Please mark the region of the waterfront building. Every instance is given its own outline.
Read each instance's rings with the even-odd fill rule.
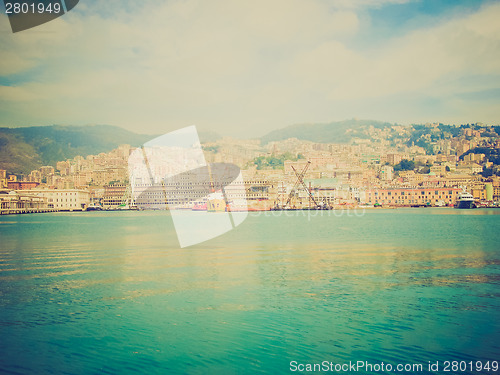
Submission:
[[[136,206],[140,209],[148,209],[191,208],[196,204],[206,203],[208,195],[222,191],[228,203],[241,206],[246,202],[250,208],[270,208],[271,199],[277,199],[278,193],[278,182],[260,176],[243,180],[237,179],[228,184],[222,180],[211,181],[206,174],[199,171],[196,173],[187,172],[159,182],[150,183],[144,183],[144,179],[136,178],[134,183],[130,188],[130,194]],[[116,207],[122,204],[127,192],[127,185],[111,185],[105,187],[103,201],[104,208]]]
[[[459,188],[388,188],[384,189],[368,189],[365,194],[366,203],[372,205],[379,204],[383,206],[402,206],[425,205],[435,206],[446,205],[453,205],[456,201],[458,194],[463,190]]]
[[[47,200],[46,198],[32,195],[28,194],[24,191],[8,191],[4,190],[0,192],[0,214],[18,213],[33,212],[42,212],[48,210]]]
[[[126,194],[127,189],[127,185],[123,184],[116,184],[112,185],[108,185],[104,186],[103,201],[103,209],[112,209],[116,208],[121,205],[123,201]]]
[[[483,182],[478,182],[472,186],[470,190],[471,193],[476,200],[487,201],[493,201],[494,199],[494,184],[493,182],[489,182],[481,183]]]
[[[86,190],[74,189],[34,189],[29,192],[34,196],[37,196],[47,198],[47,207],[62,211],[81,211],[85,209],[90,202],[90,192]]]
[[[499,202],[500,202],[500,184],[498,180],[497,180],[493,182],[493,200]]]

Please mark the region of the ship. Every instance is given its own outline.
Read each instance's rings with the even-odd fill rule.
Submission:
[[[466,192],[461,192],[463,193],[460,193],[457,199],[457,201],[455,205],[455,208],[462,209],[470,209],[475,208],[477,207],[475,203],[474,198],[471,194]]]
[[[134,204],[124,203],[120,204],[115,210],[138,210],[138,206]]]
[[[194,202],[191,209],[193,211],[207,211],[207,203],[208,201],[206,197]]]
[[[85,211],[98,211],[102,210],[102,208],[99,204],[91,203],[86,207]]]
[[[227,205],[223,195],[221,191],[216,192],[211,194],[199,201],[195,202],[192,207],[192,211],[197,211],[218,212],[222,212],[226,211],[226,207]]]

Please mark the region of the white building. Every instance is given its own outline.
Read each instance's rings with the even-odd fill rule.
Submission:
[[[48,207],[63,211],[83,211],[90,202],[90,192],[86,190],[72,189],[45,189],[41,190],[33,189],[29,192],[39,196],[47,198]]]

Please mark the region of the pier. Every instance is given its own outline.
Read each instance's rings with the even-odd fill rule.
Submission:
[[[1,209],[0,210],[0,215],[19,214],[44,213],[51,212],[56,212],[59,210],[52,208],[3,208]]]

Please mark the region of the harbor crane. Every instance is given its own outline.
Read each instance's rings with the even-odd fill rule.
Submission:
[[[319,205],[316,201],[310,190],[305,183],[303,179],[311,163],[309,160],[300,173],[292,166],[291,167],[297,177],[297,180],[292,188],[288,197],[287,201],[283,207],[288,207],[295,192],[300,185],[302,185],[308,194],[310,198],[317,208]]]
[[[305,183],[303,179],[305,173],[298,174],[298,173],[294,167],[292,166],[291,166],[293,170],[297,177],[298,182],[303,186],[305,190],[308,194],[312,202],[314,203],[315,207],[319,207],[319,205],[312,194],[310,190]],[[309,161],[307,165],[308,166],[311,162]]]

